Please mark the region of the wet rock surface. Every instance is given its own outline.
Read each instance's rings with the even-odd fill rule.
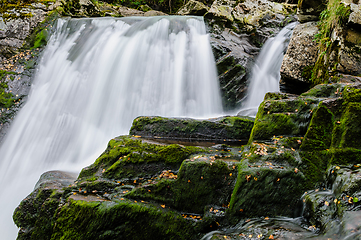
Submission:
[[[269,37],[273,37],[285,26],[289,23],[296,20],[292,14],[292,10],[295,9],[295,5],[282,4],[265,1],[260,1],[256,2],[247,0],[239,3],[233,2],[214,2],[210,11],[205,15],[205,19],[208,23],[210,31],[210,38],[217,66],[223,101],[223,105],[226,110],[237,108],[241,106],[241,101],[246,95],[249,76],[256,57],[259,52],[261,47]]]
[[[171,139],[191,141],[199,140],[215,142],[232,141],[239,141],[243,140],[244,142],[248,141],[253,125],[253,119],[245,117],[226,117],[204,120],[200,120],[185,118],[179,118],[181,119],[174,118],[152,117],[139,117],[134,120],[130,133],[132,135],[136,135],[149,138],[156,138]]]
[[[122,136],[111,140],[103,154],[91,165],[83,169],[75,182],[66,187],[72,180],[66,176],[56,179],[59,173],[48,173],[41,177],[37,188],[19,205],[14,214],[15,223],[22,228],[18,236],[25,238],[28,234],[52,237],[65,237],[79,233],[82,238],[110,235],[114,238],[134,235],[132,239],[143,239],[134,230],[136,226],[147,225],[146,233],[169,239],[211,239],[228,238],[233,239],[281,237],[299,239],[328,236],[344,236],[358,233],[357,226],[352,221],[358,218],[359,184],[360,150],[354,137],[338,137],[359,125],[351,119],[358,116],[357,104],[361,101],[359,85],[334,84],[318,86],[298,97],[287,94],[269,94],[261,108],[271,110],[275,107],[279,110],[257,115],[250,142],[244,146],[215,145],[211,147],[204,147],[164,143],[155,139],[150,141],[139,136]],[[264,116],[288,115],[292,112],[310,115],[303,125],[304,129],[273,136],[256,134],[257,121],[265,121]],[[86,229],[74,223],[79,217],[88,223]],[[134,128],[145,118],[138,118],[134,123]],[[106,223],[100,219],[112,216]]]

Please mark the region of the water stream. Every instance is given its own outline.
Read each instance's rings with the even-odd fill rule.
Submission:
[[[193,117],[206,117],[219,116],[222,112],[222,107],[216,70],[208,35],[202,17],[144,17],[88,19],[59,19],[55,31],[48,43],[36,74],[27,103],[18,114],[0,150],[0,184],[3,188],[0,192],[0,204],[1,208],[0,225],[1,239],[15,239],[18,230],[12,222],[12,213],[21,200],[31,192],[38,178],[44,171],[56,169],[76,172],[93,162],[105,148],[108,141],[113,137],[127,134],[134,118],[141,115],[151,115]]]
[[[263,101],[264,97],[267,92],[280,92],[279,82],[281,77],[280,75],[280,71],[284,55],[287,49],[289,41],[292,35],[293,30],[297,24],[297,21],[289,24],[284,28],[273,38],[267,40],[261,50],[252,69],[251,74],[247,96],[242,105],[242,107],[239,112],[239,115],[255,117],[257,113],[259,105]]]

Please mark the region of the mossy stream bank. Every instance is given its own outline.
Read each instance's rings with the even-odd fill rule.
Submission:
[[[357,134],[360,128],[355,120],[360,113],[361,85],[330,84],[318,86],[299,96],[283,94],[268,94],[261,106],[252,129],[244,128],[250,136],[248,145],[238,145],[215,144],[209,147],[167,144],[156,140],[161,138],[146,139],[140,136],[121,136],[111,140],[103,154],[91,165],[83,169],[75,181],[64,181],[67,177],[52,176],[52,172],[44,174],[33,192],[21,202],[14,214],[14,220],[20,230],[18,239],[200,239],[205,235],[213,238],[243,239],[251,235],[256,239],[275,239],[290,236],[300,239],[312,236],[344,236],[351,234],[350,221],[359,217],[359,199],[361,195],[359,188],[360,146]],[[184,124],[185,119],[137,118],[131,130],[138,128],[141,120],[143,129],[151,129],[155,122],[161,121],[165,127],[169,124]],[[190,122],[208,126],[209,121],[187,120]],[[331,226],[343,220],[337,231]],[[277,125],[271,125],[279,118],[284,119]],[[285,229],[285,222],[293,226]],[[357,234],[358,224],[353,225]],[[233,119],[235,124],[240,119]]]

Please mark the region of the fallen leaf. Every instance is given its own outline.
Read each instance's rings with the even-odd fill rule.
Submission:
[[[269,239],[274,239],[274,237],[275,236],[271,235],[270,234]]]
[[[162,208],[165,208],[165,205],[161,205]]]
[[[325,201],[325,205],[328,206],[329,206],[329,202],[327,201]]]

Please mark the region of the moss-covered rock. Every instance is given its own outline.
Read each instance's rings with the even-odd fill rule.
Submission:
[[[123,200],[114,202],[104,201],[73,200],[71,199],[57,211],[57,218],[54,224],[54,234],[51,235],[51,239],[145,239],[197,239],[197,235],[190,221],[188,221],[179,214],[162,208],[135,202]]]
[[[215,119],[201,120],[157,117],[138,117],[133,122],[133,124],[130,130],[130,134],[135,135],[139,135],[143,137],[154,137],[195,140],[196,139],[212,141],[237,140],[248,140],[254,121],[252,118],[242,117],[223,117]]]
[[[320,100],[314,97],[302,96],[297,97],[293,95],[281,94],[267,93],[264,100],[259,107],[255,122],[255,124],[251,134],[249,142],[256,140],[267,140],[276,135],[297,136],[302,136],[306,133],[309,122],[311,119],[313,109],[316,107]]]
[[[227,165],[223,160],[214,160],[214,158],[202,157],[197,156],[197,157],[184,161],[180,168],[176,180],[167,180],[159,182],[157,184],[135,189],[133,191],[126,195],[132,198],[152,200],[160,200],[178,210],[183,211],[197,213],[203,213],[206,206],[214,205],[221,206],[227,206],[230,200],[230,196],[234,186],[234,182],[237,175],[235,169]]]
[[[83,169],[78,177],[86,179],[102,176],[101,177],[112,179],[116,179],[120,180],[126,178],[135,178],[139,176],[152,176],[165,169],[178,168],[182,162],[192,154],[207,151],[201,148],[189,146],[184,147],[176,144],[166,145],[154,144],[148,143],[133,137],[123,136],[110,141],[106,150],[92,165]]]
[[[228,206],[237,175],[236,164],[238,160],[230,160],[231,156],[237,157],[238,147],[234,149],[225,145],[220,147],[206,148],[183,146],[176,144],[162,144],[125,136],[110,140],[107,150],[90,167],[83,169],[76,181],[72,183],[57,184],[47,181],[38,185],[38,189],[22,202],[15,212],[14,217],[15,223],[22,229],[19,235],[25,239],[118,239],[126,238],[139,239],[146,237],[150,239],[199,239],[203,232],[210,228],[216,228],[215,219],[224,218],[225,210]],[[191,158],[194,153],[202,153]]]

